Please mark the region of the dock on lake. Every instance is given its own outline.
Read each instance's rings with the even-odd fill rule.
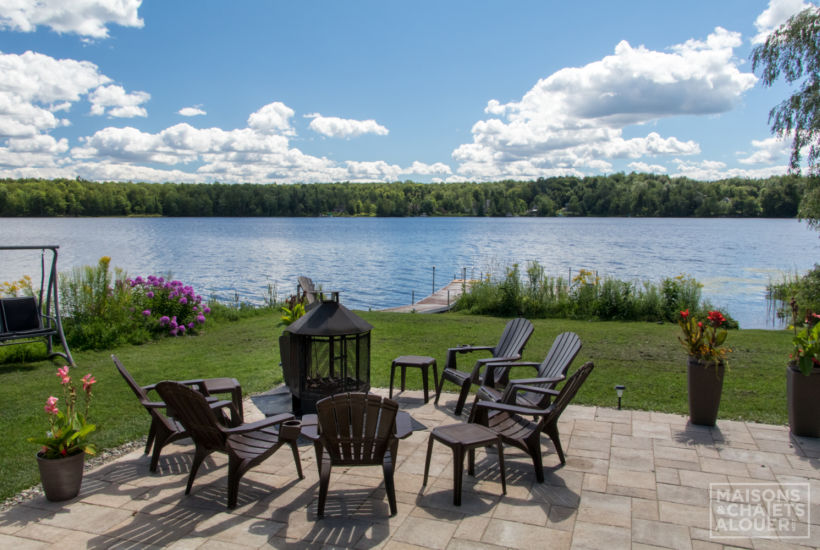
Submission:
[[[450,283],[438,290],[433,294],[422,299],[410,305],[401,306],[385,309],[380,311],[392,312],[440,313],[449,310],[461,295],[465,287],[469,290],[469,288],[474,281],[461,279],[453,279]]]

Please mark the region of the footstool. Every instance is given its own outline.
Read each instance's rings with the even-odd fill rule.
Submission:
[[[424,392],[424,400],[426,404],[429,400],[428,389],[428,369],[432,364],[434,380],[434,389],[438,384],[438,379],[436,359],[428,356],[422,356],[409,355],[405,356],[401,356],[393,360],[391,366],[391,370],[389,396],[392,399],[395,371],[396,367],[401,367],[401,383],[400,390],[405,390],[406,367],[414,367],[421,368]]]
[[[434,441],[439,441],[452,449],[454,466],[454,505],[461,506],[461,499],[464,453],[468,451],[468,474],[475,476],[475,448],[493,444],[497,446],[502,488],[502,493],[506,495],[505,471],[501,438],[492,430],[480,424],[464,423],[451,424],[453,425],[440,426],[433,429],[428,439],[428,445],[425,466],[423,485],[427,484],[429,469]]]

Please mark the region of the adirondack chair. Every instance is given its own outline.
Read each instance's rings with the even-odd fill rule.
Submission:
[[[544,409],[550,404],[551,394],[541,392],[535,388],[546,389],[554,388],[556,384],[564,379],[572,362],[581,349],[582,343],[578,335],[572,332],[563,332],[556,337],[545,359],[541,363],[529,362],[507,362],[494,364],[495,370],[523,366],[536,368],[536,376],[531,378],[511,379],[503,390],[486,386],[482,386],[476,394],[476,400],[485,400],[515,404]]]
[[[151,417],[151,424],[149,428],[148,437],[144,453],[149,454],[153,446],[153,452],[150,467],[150,472],[156,472],[162,448],[171,442],[188,437],[188,433],[182,425],[171,416],[162,413],[166,406],[165,402],[153,400],[148,396],[149,392],[156,389],[156,383],[144,386],[139,385],[117,357],[112,354],[111,358],[119,372]],[[235,396],[241,393],[241,388],[235,379],[223,378],[203,379],[181,381],[181,383],[192,387],[206,396],[216,393],[230,392]],[[240,397],[240,407],[237,412],[241,421],[242,414]],[[210,400],[216,401],[215,397]],[[236,400],[234,396],[234,407]]]
[[[460,391],[455,411],[455,415],[460,415],[472,384],[494,387],[506,384],[509,369],[494,369],[493,364],[500,362],[508,362],[520,359],[523,350],[533,331],[533,324],[525,318],[516,318],[507,323],[497,345],[493,346],[462,346],[448,349],[446,362],[436,390],[435,404],[438,404],[443,385],[445,379],[460,386]],[[472,371],[462,371],[457,369],[456,358],[457,353],[467,353],[475,351],[489,351],[492,357],[480,359],[474,364]]]
[[[304,297],[306,300],[306,309],[318,301],[319,292],[315,290],[315,286],[311,278],[304,276],[298,276],[297,297]]]
[[[189,494],[199,467],[206,457],[215,452],[222,452],[228,455],[228,489],[227,508],[232,509],[237,505],[239,482],[246,472],[266,459],[287,442],[291,447],[299,478],[303,477],[296,439],[292,438],[284,439],[279,436],[280,423],[295,418],[290,414],[281,414],[251,423],[228,427],[224,426],[217,418],[213,407],[228,407],[234,415],[233,405],[229,400],[212,404],[200,393],[181,383],[164,380],[156,385],[156,390],[167,404],[174,409],[177,420],[188,432],[195,444],[195,453],[189,475],[185,495]]]
[[[487,426],[500,436],[503,443],[517,447],[530,455],[534,465],[537,481],[540,483],[544,481],[540,439],[541,433],[546,433],[552,441],[562,464],[566,462],[561,444],[557,425],[559,417],[593,369],[593,362],[587,362],[570,376],[559,392],[551,389],[541,390],[555,395],[555,399],[546,409],[541,409],[505,403],[479,400],[472,409],[469,421]],[[528,419],[533,416],[535,420]]]
[[[320,490],[318,506],[318,515],[323,518],[332,466],[359,466],[382,465],[391,516],[397,513],[394,479],[394,473],[399,440],[409,436],[412,431],[409,415],[399,412],[396,401],[370,394],[360,393],[344,393],[330,396],[317,402],[317,414],[303,416],[303,434],[314,442],[317,464],[320,476]]]

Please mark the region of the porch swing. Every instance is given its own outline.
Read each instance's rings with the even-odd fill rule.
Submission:
[[[33,343],[45,338],[49,358],[55,356],[63,357],[71,366],[75,365],[66,341],[61,321],[58,296],[57,259],[59,246],[45,245],[43,246],[0,246],[0,251],[41,250],[41,274],[38,294],[33,296],[13,297],[0,297],[0,345],[7,345]],[[46,250],[51,250],[52,254],[48,278],[46,283]],[[64,352],[53,350],[53,339],[56,335],[59,339]]]

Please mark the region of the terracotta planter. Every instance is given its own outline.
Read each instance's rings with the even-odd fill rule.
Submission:
[[[74,498],[79,492],[82,481],[85,453],[79,453],[65,458],[49,459],[42,458],[38,453],[37,459],[41,480],[46,498],[50,501],[62,501]]]
[[[725,368],[724,363],[705,362],[689,356],[687,367],[687,375],[688,397],[690,416],[690,422],[697,425],[714,426],[716,421],[721,397]]]
[[[790,364],[786,370],[787,386],[788,416],[792,435],[807,437],[820,437],[820,368],[814,368],[809,375],[803,375],[795,364]]]

